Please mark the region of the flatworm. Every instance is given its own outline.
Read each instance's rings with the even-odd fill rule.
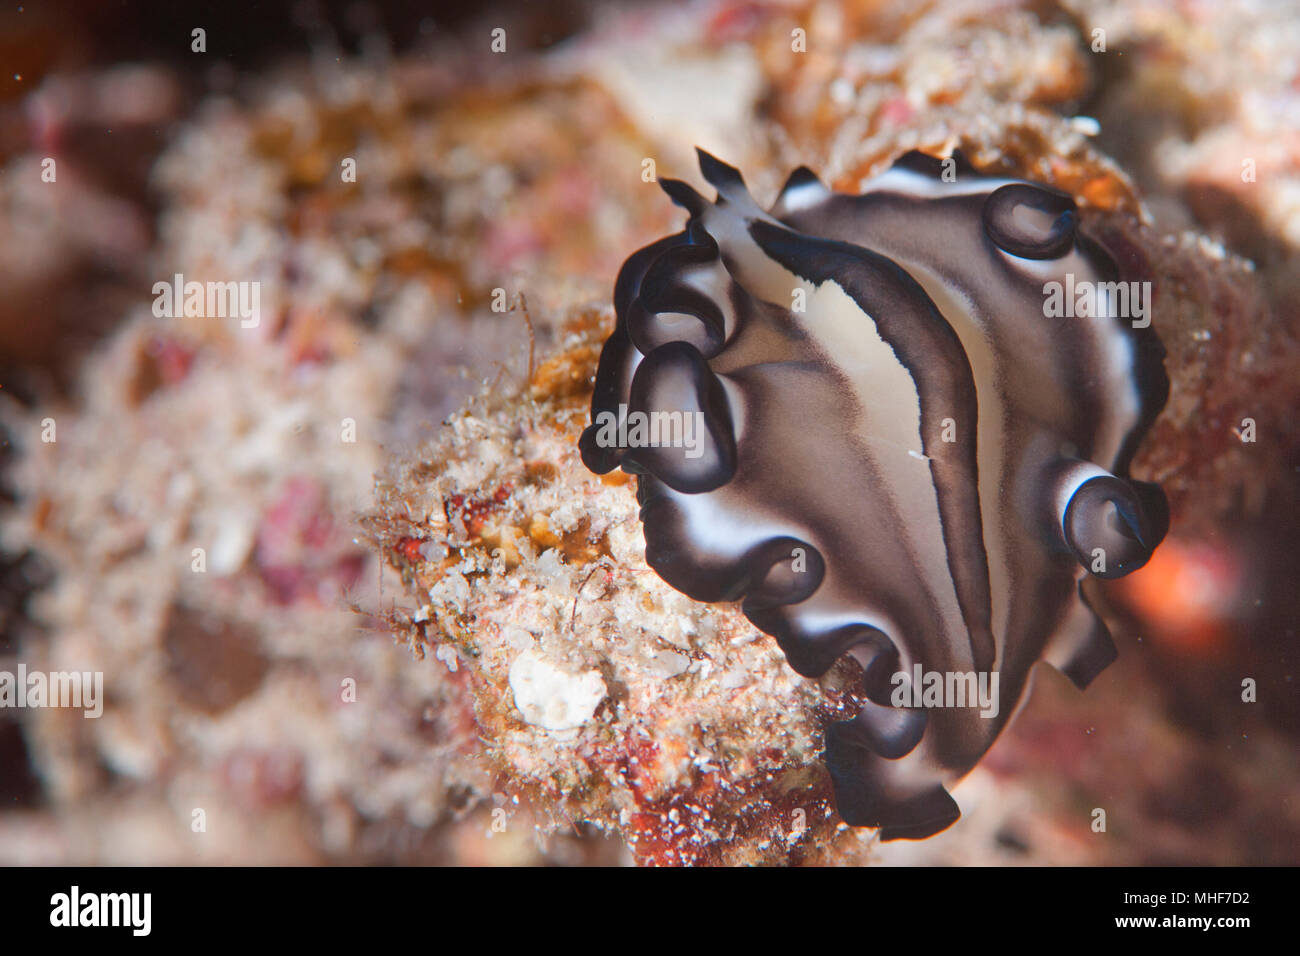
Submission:
[[[1134,450],[1168,396],[1163,350],[1152,329],[1126,314],[1127,293],[1142,291],[1104,246],[1086,234],[1071,196],[1044,185],[980,174],[959,153],[946,160],[910,152],[854,195],[832,192],[807,167],[794,171],[769,211],[758,207],[737,170],[700,151],[700,170],[719,195],[712,203],[682,181],[662,180],[661,187],[690,216],[684,231],[640,249],[624,263],[615,285],[616,328],[603,347],[581,456],[589,469],[602,474],[618,467],[637,476],[647,562],[668,584],[700,602],[738,601],[751,623],[776,639],[795,671],[816,678],[847,654],[864,669],[861,713],[826,728],[826,758],[839,814],[850,825],[880,827],[882,839],[927,837],[951,825],[961,814],[947,789],[978,762],[1013,715],[1036,661],[1044,658],[1083,688],[1116,657],[1116,648],[1080,589],[1085,574],[1116,578],[1143,565],[1168,528],[1168,510],[1159,487],[1127,478]],[[1067,318],[1047,306],[1052,288],[1089,291]]]

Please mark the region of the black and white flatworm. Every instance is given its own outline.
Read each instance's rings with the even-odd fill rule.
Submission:
[[[617,324],[601,355],[582,458],[591,471],[636,473],[648,564],[671,586],[702,602],[739,601],[750,622],[776,639],[795,671],[817,678],[848,653],[864,667],[864,707],[857,717],[826,728],[826,756],[840,816],[852,825],[881,827],[882,839],[929,837],[961,815],[947,788],[975,766],[1013,715],[1037,660],[1046,659],[1083,688],[1117,656],[1115,646],[1080,591],[1085,574],[1117,577],[1143,565],[1168,528],[1168,510],[1159,487],[1128,479],[1128,464],[1168,393],[1162,347],[1153,332],[1116,313],[1118,270],[1110,252],[1084,233],[1072,197],[1044,185],[978,174],[960,155],[947,162],[913,151],[854,195],[832,192],[804,167],[792,174],[770,211],[759,208],[736,170],[701,151],[700,170],[719,195],[712,203],[683,182],[664,180],[663,190],[690,214],[685,230],[633,253],[615,282]],[[895,706],[894,691],[909,684],[918,665],[924,674],[998,674],[996,717],[971,706]],[[703,424],[695,448],[611,442],[600,422],[657,412],[686,415]],[[1048,282],[1100,288],[1092,317],[1052,318],[1043,305]]]

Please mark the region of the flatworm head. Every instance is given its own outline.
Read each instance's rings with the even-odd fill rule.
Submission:
[[[952,824],[960,814],[946,788],[975,766],[1013,714],[1036,661],[1046,658],[1082,688],[1116,656],[1116,649],[1079,589],[1084,575],[1119,576],[1142,566],[1167,530],[1167,510],[1159,488],[1127,478],[1128,462],[1167,394],[1162,348],[1149,326],[1150,287],[1120,272],[1112,255],[1084,232],[1073,199],[1047,186],[979,174],[962,159],[909,154],[853,196],[830,191],[807,169],[796,170],[769,211],[758,207],[737,171],[701,151],[700,170],[719,195],[712,203],[683,182],[661,181],[667,194],[690,214],[684,230],[633,253],[615,282],[616,326],[599,359],[590,426],[579,441],[584,463],[597,474],[619,467],[637,477],[648,564],[671,586],[702,602],[739,601],[750,622],[776,639],[795,671],[816,678],[848,654],[864,669],[863,711],[826,729],[826,757],[840,814],[849,824],[881,827],[883,839],[926,837]]]

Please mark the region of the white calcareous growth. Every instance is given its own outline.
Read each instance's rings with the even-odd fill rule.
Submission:
[[[511,665],[508,678],[516,705],[526,723],[552,731],[574,730],[591,719],[607,692],[607,687],[597,671],[589,671],[578,674],[569,673],[554,665],[537,648],[528,648]]]

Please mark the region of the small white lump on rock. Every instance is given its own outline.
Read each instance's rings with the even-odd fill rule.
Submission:
[[[508,678],[516,706],[527,723],[552,731],[574,730],[592,718],[596,709],[607,693],[606,685],[597,671],[589,671],[579,674],[569,673],[555,666],[535,647],[522,652],[511,665]]]

